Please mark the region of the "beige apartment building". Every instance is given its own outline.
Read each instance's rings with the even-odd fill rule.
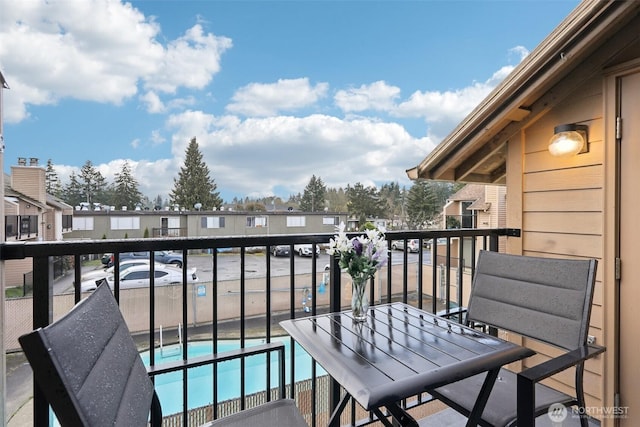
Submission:
[[[41,241],[52,241],[63,240],[66,235],[71,232],[73,208],[62,201],[46,193],[45,176],[45,169],[39,165],[38,158],[19,158],[17,165],[11,166],[11,175],[5,178],[4,206],[5,218],[5,241],[10,242]],[[5,262],[5,286],[11,286],[24,285],[25,277],[32,269],[30,258],[23,260],[9,260]]]
[[[113,239],[155,237],[210,237],[267,235],[317,233],[332,233],[340,222],[347,222],[347,213],[279,211],[255,212],[226,210],[208,211],[162,210],[157,211],[102,209],[98,210],[74,210],[72,232],[65,236],[65,240],[74,239]]]

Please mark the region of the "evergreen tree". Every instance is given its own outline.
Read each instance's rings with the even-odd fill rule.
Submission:
[[[348,210],[347,206],[348,200],[344,189],[340,187],[337,189],[328,187],[326,197],[328,210],[332,212],[347,212]]]
[[[62,197],[62,186],[56,171],[55,170],[51,159],[48,159],[45,174],[45,183],[46,193],[58,197]]]
[[[165,205],[161,196],[162,195],[157,195],[157,196],[154,200],[154,204],[153,209],[156,210],[160,210],[164,208],[165,206]]]
[[[180,168],[178,179],[174,179],[174,187],[170,194],[170,199],[172,204],[176,204],[187,209],[193,209],[196,203],[200,203],[205,210],[216,208],[221,206],[223,202],[216,190],[217,186],[214,181],[209,175],[210,173],[197,144],[195,136],[191,140],[186,150],[185,157],[184,166]]]
[[[134,177],[133,177],[129,163],[125,161],[120,172],[115,174],[115,190],[114,197],[112,204],[118,208],[125,206],[130,209],[134,209],[136,205],[141,203],[142,195],[138,189],[138,183]]]
[[[384,210],[381,206],[379,194],[378,190],[374,186],[365,187],[359,182],[352,187],[348,185],[346,192],[348,200],[348,209],[349,215],[358,218],[359,224],[364,225],[368,218],[379,218],[383,214]]]
[[[416,181],[408,192],[407,203],[408,224],[411,229],[420,229],[425,228],[428,223],[438,214],[440,210],[436,202],[436,195],[433,191],[428,181]]]
[[[104,203],[103,197],[105,196],[105,192],[107,188],[107,184],[105,179],[99,171],[95,168],[90,160],[87,160],[85,164],[82,167],[80,173],[81,182],[80,183],[85,196],[85,201],[91,204],[95,202]]]
[[[420,180],[415,182],[408,193],[407,200],[407,211],[408,221],[410,228],[424,228],[437,219],[441,214],[444,206],[450,195],[454,193],[455,186],[450,183]]]
[[[403,224],[405,221],[405,209],[406,189],[403,187],[401,188],[398,182],[392,182],[384,185],[380,189],[380,197],[384,204],[387,210],[384,214],[385,217],[394,220],[394,223],[398,223]]]
[[[81,202],[85,201],[85,194],[83,190],[82,186],[75,172],[71,172],[69,179],[69,183],[63,188],[62,193],[62,197],[65,202],[72,206],[78,206]]]
[[[300,201],[300,210],[307,212],[319,212],[324,211],[326,195],[326,187],[320,178],[313,175],[312,176],[304,191]]]

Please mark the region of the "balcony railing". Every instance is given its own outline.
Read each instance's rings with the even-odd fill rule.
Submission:
[[[29,329],[45,326],[64,313],[83,297],[79,286],[84,272],[83,260],[96,258],[103,253],[170,250],[182,253],[184,259],[182,285],[157,286],[152,279],[150,286],[128,289],[120,281],[120,269],[114,271],[114,295],[141,351],[147,351],[150,365],[158,368],[163,351],[177,351],[186,362],[191,343],[207,342],[214,353],[224,341],[231,338],[242,348],[279,339],[291,341],[278,325],[281,320],[342,310],[349,306],[348,276],[340,272],[336,261],[322,251],[319,257],[301,258],[293,253],[294,244],[309,244],[325,248],[333,234],[209,238],[167,238],[132,240],[99,240],[91,241],[6,243],[1,246],[0,257],[4,260],[31,258],[33,263],[33,292],[31,313],[32,323],[22,327]],[[497,251],[500,236],[519,236],[520,231],[513,229],[455,230],[387,232],[391,257],[388,266],[379,271],[369,291],[372,304],[402,301],[432,312],[451,311],[465,304],[475,266],[477,250],[483,249]],[[325,425],[341,394],[340,386],[323,375],[320,367],[309,361],[310,368],[296,363],[296,345],[289,345],[290,359],[287,369],[287,394],[296,399],[310,426]],[[194,390],[189,390],[189,377],[183,373],[180,381],[177,411],[164,410],[164,425],[188,425],[195,420],[199,423],[257,404],[269,398],[270,390],[254,392],[245,388],[246,376],[243,365],[240,390],[234,398],[224,397],[215,384],[211,386],[213,403],[193,405]],[[53,280],[53,260],[57,257],[70,257],[73,265],[72,276],[74,285],[68,293],[58,291]],[[38,388],[34,387],[33,417],[35,426],[49,426],[50,411]],[[354,403],[342,420],[343,424],[364,425],[375,421],[373,415],[365,412]],[[391,250],[391,241],[417,239],[422,249],[418,254]],[[292,255],[284,259],[274,257],[271,250],[278,245],[288,245]],[[199,264],[200,281],[187,284],[187,270]],[[420,405],[429,399],[421,396],[406,405]],[[309,371],[307,378],[299,379],[301,370]],[[170,406],[160,395],[163,408]]]

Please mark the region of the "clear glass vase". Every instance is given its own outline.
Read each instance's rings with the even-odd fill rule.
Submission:
[[[369,302],[367,288],[368,278],[363,279],[361,278],[352,278],[352,299],[351,304],[352,314],[355,321],[360,322],[366,321],[369,309]]]

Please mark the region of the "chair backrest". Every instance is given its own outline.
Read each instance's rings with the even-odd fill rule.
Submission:
[[[62,425],[85,426],[105,426],[110,425],[147,426],[151,404],[159,406],[152,383],[111,291],[106,284],[102,284],[89,296],[80,302],[66,315],[50,325],[20,337],[19,341],[33,370],[35,379]]]
[[[468,320],[475,321],[518,333],[569,350],[574,349],[586,343],[588,332],[597,262],[593,260],[543,258],[537,257],[512,255],[486,251],[481,251],[479,255],[468,307]]]

